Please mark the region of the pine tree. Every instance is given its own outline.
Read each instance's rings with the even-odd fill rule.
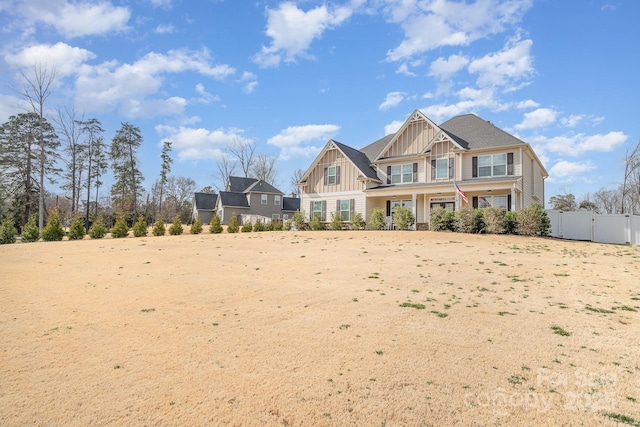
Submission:
[[[89,230],[89,236],[93,239],[98,239],[102,238],[107,234],[107,230],[101,215],[99,215],[96,219],[92,225]]]
[[[163,236],[167,233],[166,232],[165,226],[163,220],[159,218],[155,223],[152,232],[154,236]]]
[[[135,223],[133,227],[133,231],[134,237],[142,237],[147,236],[148,232],[146,221],[145,221],[143,216],[141,214],[138,218],[137,222]]]
[[[179,216],[176,216],[172,224],[169,229],[169,234],[172,235],[180,235],[183,233],[183,229]]]
[[[16,242],[16,237],[17,231],[14,226],[12,221],[7,218],[2,221],[2,223],[0,226],[0,244],[11,244]]]
[[[222,233],[223,229],[219,216],[215,212],[210,223],[210,233],[215,234],[217,234]]]
[[[236,233],[239,231],[239,227],[237,217],[235,213],[232,213],[229,223],[227,227],[227,232],[230,233]]]
[[[73,222],[70,227],[68,236],[69,240],[80,240],[84,238],[85,234],[85,229],[84,222],[82,217],[78,215]]]
[[[192,224],[190,229],[190,233],[193,234],[199,234],[202,232],[203,228],[200,220],[198,216],[196,216],[196,218],[194,222]]]
[[[40,237],[40,232],[36,222],[36,215],[34,212],[29,218],[27,223],[24,227],[21,236],[21,242],[28,243],[37,241]]]
[[[116,221],[115,225],[110,230],[112,239],[113,238],[123,238],[128,236],[129,228],[125,220],[121,215]]]
[[[58,210],[54,209],[50,214],[46,225],[43,229],[42,233],[42,237],[43,241],[61,241],[65,234],[65,232],[62,226]]]

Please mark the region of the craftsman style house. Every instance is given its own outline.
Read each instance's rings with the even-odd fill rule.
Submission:
[[[386,212],[388,225],[395,207],[404,206],[412,210],[418,228],[427,228],[432,208],[440,206],[453,211],[468,205],[478,208],[494,206],[512,210],[520,210],[534,203],[544,204],[544,181],[548,174],[542,163],[528,144],[473,114],[457,116],[438,126],[417,109],[404,123],[398,131],[358,150],[333,140],[328,142],[302,177],[298,184],[302,191],[301,207],[309,218],[317,214],[325,221],[331,221],[331,213],[339,214],[344,221],[349,221],[355,212],[360,212],[366,221],[372,209],[381,208]]]
[[[223,224],[227,225],[232,215],[237,215],[239,224],[249,222],[254,223],[258,221],[265,223],[276,221],[286,220],[292,216],[294,212],[300,209],[300,199],[291,197],[285,197],[281,191],[264,181],[253,178],[238,177],[230,176],[228,180],[224,191],[220,191],[216,201],[215,209]]]

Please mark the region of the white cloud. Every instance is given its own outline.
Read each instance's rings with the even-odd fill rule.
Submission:
[[[404,31],[405,37],[398,47],[388,51],[387,56],[389,60],[395,61],[414,56],[433,49],[444,46],[462,46],[489,35],[497,34],[505,30],[508,26],[516,24],[520,21],[523,15],[532,5],[532,0],[485,0],[472,3],[441,0],[421,2],[414,0],[389,0],[386,4],[385,10],[388,22],[399,24]]]
[[[382,111],[387,110],[400,104],[404,100],[405,94],[402,92],[389,92],[386,96],[384,101],[379,105],[378,109]]]
[[[447,79],[453,74],[454,74],[463,68],[469,63],[469,59],[467,57],[460,55],[450,55],[447,59],[440,57],[432,63],[430,67],[429,74],[439,79]]]
[[[399,130],[404,123],[404,121],[396,120],[386,125],[384,128],[385,135],[387,135],[395,133]]]
[[[454,103],[450,102],[442,104],[435,104],[420,109],[426,116],[438,123],[444,121],[461,114],[470,113],[482,108],[486,108],[495,111],[505,110],[506,106],[495,99],[495,91],[491,88],[487,88],[477,89],[469,87],[465,87],[457,92],[459,101]]]
[[[50,25],[67,38],[104,34],[112,32],[125,30],[131,15],[129,8],[116,6],[106,1],[78,1],[72,2],[64,0],[49,0],[47,1],[34,1],[24,2],[19,9],[23,16],[33,23],[40,22]]]
[[[302,126],[292,126],[282,130],[279,134],[268,139],[266,143],[281,148],[280,159],[286,160],[293,156],[301,155],[308,157],[319,152],[320,147],[311,145],[312,142],[320,142],[324,143],[335,135],[340,130],[340,126],[328,124],[320,125],[311,124]]]
[[[402,63],[396,70],[396,74],[402,74],[408,76],[416,76],[416,74],[410,70],[407,64],[406,63]]]
[[[56,73],[57,77],[65,77],[69,75],[74,74],[83,63],[96,57],[95,54],[85,49],[70,46],[62,42],[59,42],[53,45],[41,44],[28,47],[14,54],[7,54],[4,58],[7,63],[12,67],[25,70],[40,64],[44,64]]]
[[[529,100],[522,101],[518,103],[517,102],[516,108],[518,109],[522,109],[535,108],[539,106],[539,103],[529,99]]]
[[[199,83],[197,83],[195,87],[196,92],[201,96],[197,98],[197,102],[207,105],[211,103],[213,101],[219,101],[220,99],[219,97],[207,92],[203,84]]]
[[[549,171],[549,176],[548,180],[552,182],[556,182],[559,180],[565,182],[570,182],[577,178],[581,174],[594,170],[596,167],[591,161],[579,162],[573,162],[562,160],[554,164]]]
[[[330,10],[325,4],[305,12],[300,9],[292,2],[283,2],[275,9],[267,9],[267,28],[266,33],[272,40],[270,46],[262,46],[261,51],[254,56],[254,61],[262,67],[271,67],[278,66],[282,60],[286,62],[292,62],[301,57],[310,57],[307,51],[313,40],[321,38],[324,31],[338,26],[351,16],[352,10],[348,7],[337,7]]]
[[[601,134],[587,135],[583,133],[557,136],[549,138],[539,136],[530,138],[543,151],[576,157],[589,152],[610,152],[627,142],[628,136],[622,132],[618,131],[613,131],[606,134]]]
[[[565,117],[561,119],[561,123],[565,126],[570,127],[574,127],[578,125],[584,118],[584,115],[570,115],[569,117]]]
[[[224,154],[224,148],[230,143],[238,141],[248,143],[253,141],[245,137],[242,130],[234,128],[227,129],[221,128],[214,130],[210,130],[203,128],[199,128],[181,127],[177,128],[163,125],[159,125],[155,129],[159,134],[163,136],[163,140],[169,140],[173,142],[172,148],[176,150],[179,160],[216,160],[221,158]]]
[[[258,85],[258,83],[256,75],[250,72],[245,71],[244,73],[243,71],[242,77],[238,80],[239,82],[244,84],[244,89],[243,89],[245,93],[252,93]]]
[[[548,108],[539,108],[531,112],[525,113],[523,121],[515,126],[515,129],[530,129],[547,126],[555,122],[558,115],[558,112]]]
[[[154,30],[155,33],[160,34],[170,34],[174,33],[176,29],[173,25],[169,24],[159,24]]]
[[[159,114],[178,113],[187,105],[184,100],[177,102],[178,98],[157,99],[149,100],[149,97],[159,92],[164,81],[163,76],[170,73],[178,73],[190,71],[221,80],[230,75],[235,73],[235,69],[227,65],[211,65],[208,52],[204,50],[196,52],[184,50],[174,50],[163,54],[152,52],[132,64],[120,64],[115,61],[105,62],[96,66],[83,65],[78,69],[76,104],[85,111],[107,111],[118,108],[127,116],[134,117],[142,115],[151,117]]]
[[[468,68],[469,72],[473,74],[478,74],[477,84],[482,87],[487,86],[512,86],[514,82],[529,78],[534,73],[533,60],[530,53],[533,42],[530,40],[514,40],[509,42],[505,48],[500,51],[486,55],[484,57],[472,60]]]

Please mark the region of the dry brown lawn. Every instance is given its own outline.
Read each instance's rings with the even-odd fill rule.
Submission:
[[[0,426],[102,425],[197,426],[212,425],[284,426],[608,425],[640,423],[640,248],[548,239],[424,232],[331,232],[327,231],[192,235],[0,245]]]

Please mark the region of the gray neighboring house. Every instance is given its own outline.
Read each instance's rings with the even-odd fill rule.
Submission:
[[[248,222],[254,223],[258,220],[269,223],[273,220],[288,220],[300,206],[299,199],[283,196],[285,194],[265,181],[252,178],[230,176],[227,182],[225,191],[220,191],[216,206],[217,213],[223,225],[227,225],[232,215],[237,215],[239,225]]]
[[[210,223],[216,208],[218,196],[217,194],[214,194],[197,192],[194,194],[193,213],[194,220],[197,216],[202,224],[208,224]]]

